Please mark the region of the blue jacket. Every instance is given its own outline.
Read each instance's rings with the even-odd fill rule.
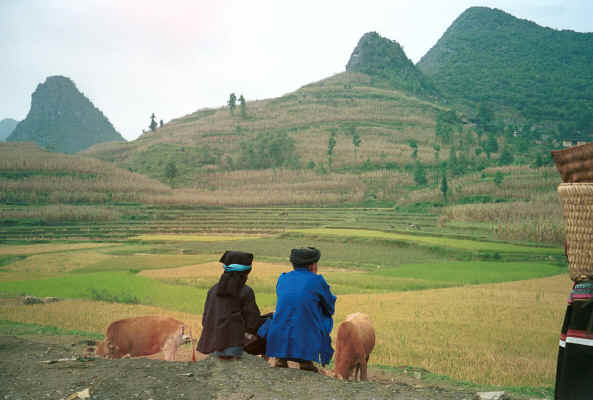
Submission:
[[[332,316],[334,312],[336,297],[331,293],[330,288],[323,276],[315,274],[306,269],[299,268],[287,273],[282,273],[276,285],[277,303],[273,319],[268,320],[258,331],[258,336],[267,339],[266,355],[271,357],[321,362],[324,365],[329,363],[334,352],[331,343],[330,333],[333,327]]]

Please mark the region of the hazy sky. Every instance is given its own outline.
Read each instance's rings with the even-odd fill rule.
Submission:
[[[80,90],[106,115],[118,131],[128,140],[136,139],[148,126],[151,112],[166,122],[205,107],[218,107],[225,104],[231,92],[244,95],[247,101],[281,96],[302,86],[343,71],[351,53],[363,34],[372,31],[400,43],[409,58],[416,63],[432,47],[457,17],[470,6],[486,6],[496,8],[547,27],[593,33],[593,0],[495,0],[487,1],[447,0],[370,0],[364,1],[336,0],[218,0],[0,0],[0,118],[24,119],[30,108],[31,94],[48,76],[63,75],[72,79]]]

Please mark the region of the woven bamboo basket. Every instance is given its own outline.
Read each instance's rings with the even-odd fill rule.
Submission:
[[[570,278],[574,281],[593,280],[593,183],[561,183],[558,188],[558,193],[563,205],[566,234],[566,250],[568,261]]]
[[[563,182],[571,183],[580,182],[593,182],[593,142],[561,150],[551,151],[551,154],[557,168],[562,178]]]

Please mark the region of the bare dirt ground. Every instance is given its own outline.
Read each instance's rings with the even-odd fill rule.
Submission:
[[[259,399],[373,399],[424,400],[475,399],[476,392],[452,386],[428,384],[410,375],[397,374],[371,369],[369,382],[344,382],[320,374],[294,369],[272,368],[263,358],[247,355],[238,361],[223,361],[209,357],[191,363],[191,345],[183,346],[178,353],[177,359],[182,361],[170,362],[158,359],[159,355],[149,358],[132,358],[113,360],[83,356],[86,347],[85,338],[70,336],[0,336],[0,400],[33,399],[147,399],[232,399],[236,400]],[[90,397],[84,396],[86,388]]]

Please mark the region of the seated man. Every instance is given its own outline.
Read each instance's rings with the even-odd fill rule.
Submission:
[[[258,331],[258,336],[267,339],[266,356],[278,358],[277,367],[287,367],[287,360],[299,362],[300,369],[317,371],[313,361],[326,365],[330,362],[333,352],[330,335],[333,325],[332,317],[336,299],[322,275],[317,275],[320,251],[312,247],[291,249],[290,260],[294,268],[292,272],[284,273],[279,277],[276,288],[277,300],[276,309],[272,319],[267,320]]]

